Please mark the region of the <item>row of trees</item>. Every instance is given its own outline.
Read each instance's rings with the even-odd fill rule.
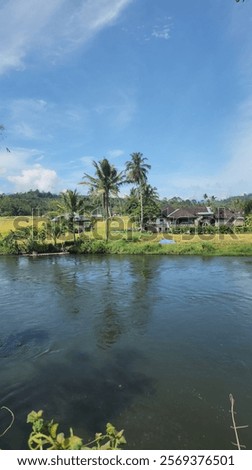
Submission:
[[[83,180],[80,184],[86,185],[90,188],[88,193],[96,197],[101,197],[102,205],[105,217],[105,232],[106,240],[108,240],[109,232],[108,220],[111,215],[110,201],[112,196],[118,196],[120,187],[125,184],[134,184],[135,187],[131,190],[131,195],[128,202],[127,212],[132,214],[140,208],[140,229],[143,230],[144,224],[144,203],[154,198],[154,193],[157,199],[159,197],[155,193],[156,188],[152,188],[147,182],[147,174],[151,166],[144,161],[148,160],[139,152],[131,154],[131,160],[126,162],[126,166],[125,171],[120,172],[105,158],[97,162],[95,160],[93,163],[95,170],[94,176],[84,173]],[[59,209],[67,212],[70,220],[74,220],[74,214],[83,212],[85,208],[84,200],[78,197],[77,191],[69,190],[62,194],[62,205],[59,205]],[[157,203],[156,204],[158,212],[160,209]]]

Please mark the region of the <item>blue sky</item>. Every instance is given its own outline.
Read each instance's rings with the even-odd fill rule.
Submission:
[[[85,172],[93,174],[92,161],[107,157],[120,171],[132,152],[142,152],[152,166],[149,176],[150,183],[156,186],[161,197],[177,196],[201,199],[204,193],[222,198],[228,196],[252,192],[252,1],[237,3],[233,0],[83,0],[0,0],[0,123],[4,124],[6,130],[0,141],[0,191],[5,193],[35,189],[57,192],[70,188],[85,193],[86,189],[78,184]]]

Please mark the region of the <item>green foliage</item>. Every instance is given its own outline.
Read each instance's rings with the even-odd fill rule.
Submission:
[[[251,214],[252,214],[252,199],[250,199],[246,201],[244,205],[244,208],[245,216],[247,216]]]
[[[105,231],[106,241],[108,241],[109,235],[109,226],[108,222],[110,207],[110,196],[113,195],[118,196],[119,187],[126,182],[124,172],[118,173],[117,169],[105,158],[97,162],[96,161],[92,161],[95,168],[95,177],[91,176],[84,172],[83,180],[84,180],[81,184],[88,185],[91,191],[96,195],[101,195],[102,199],[102,205],[104,209],[105,213]]]
[[[77,190],[71,191],[73,190],[68,190],[66,191],[61,193],[61,200],[59,204],[58,203],[58,207],[61,213],[65,214],[66,213],[70,219],[74,217],[75,214],[79,214],[83,213],[84,209],[84,201],[83,197],[79,196],[77,192]]]
[[[25,193],[17,193],[9,195],[1,194],[0,197],[0,216],[15,216],[30,215],[34,212],[35,215],[45,213],[56,208],[56,201],[59,200],[59,196],[51,194],[50,192],[41,192],[36,190],[34,191],[29,191]]]
[[[75,245],[73,245],[68,249],[69,253],[74,254],[105,254],[110,252],[108,244],[103,240],[88,240],[90,239],[84,240],[80,239]]]
[[[245,226],[248,230],[252,230],[252,214],[248,215],[245,219]]]
[[[61,214],[65,215],[65,221],[66,221],[69,232],[73,233],[74,242],[76,241],[75,230],[74,220],[74,216],[77,215],[83,214],[85,206],[84,198],[77,194],[77,190],[71,191],[73,190],[68,190],[61,193],[61,201],[59,205],[58,203],[58,208]]]
[[[215,252],[216,250],[216,246],[213,244],[209,242],[203,242],[202,245],[202,249],[204,253],[206,253],[210,254]]]
[[[157,188],[153,187],[149,184],[143,184],[141,188],[131,188],[130,195],[127,199],[126,206],[127,213],[135,220],[141,220],[141,213],[143,218],[143,224],[145,224],[149,221],[156,219],[160,214],[160,208],[159,197],[157,192]],[[142,191],[142,200],[140,196],[141,196],[140,191]],[[143,206],[141,210],[141,199]]]
[[[69,431],[69,436],[65,436],[63,432],[58,432],[59,424],[54,422],[53,420],[49,421],[45,421],[43,417],[43,411],[41,410],[37,412],[33,411],[27,415],[27,423],[32,424],[32,431],[30,434],[28,441],[28,447],[32,450],[119,450],[121,445],[126,444],[123,430],[118,432],[112,424],[108,423],[107,422],[105,434],[100,433],[96,433],[94,438],[91,442],[83,443],[83,439],[75,435],[71,427]]]
[[[28,226],[18,230],[14,231],[11,230],[8,235],[4,237],[0,237],[0,254],[11,254],[15,255],[22,254],[29,254],[34,252],[39,253],[51,253],[60,251],[61,246],[51,243],[47,243],[47,230],[44,228],[39,229],[35,227]]]
[[[66,233],[67,229],[67,227],[63,220],[63,222],[53,222],[49,220],[46,225],[46,234],[48,238],[52,238],[53,240],[54,245],[56,245],[57,241],[60,237]]]
[[[21,251],[16,238],[15,233],[14,231],[10,231],[10,232],[7,236],[3,237],[0,238],[0,252],[3,254],[19,254]]]

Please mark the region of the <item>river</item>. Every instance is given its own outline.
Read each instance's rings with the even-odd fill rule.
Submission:
[[[89,439],[96,432],[104,430],[106,422],[112,422],[118,429],[125,428],[128,449],[233,449],[229,392],[236,398],[237,422],[241,425],[250,424],[249,428],[240,431],[241,442],[252,450],[252,258],[141,256],[83,256],[5,257],[0,257],[0,404],[13,409],[16,419],[12,428],[0,441],[0,449],[25,449],[30,428],[25,422],[27,413],[33,410],[43,409],[46,416],[60,422],[65,432],[72,425],[76,434]],[[0,433],[7,421],[3,411],[0,416]]]

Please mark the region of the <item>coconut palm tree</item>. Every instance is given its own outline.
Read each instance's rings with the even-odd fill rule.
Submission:
[[[93,164],[95,168],[95,177],[89,175],[85,173],[83,177],[84,181],[79,184],[83,184],[88,185],[93,192],[102,196],[102,203],[105,213],[105,233],[106,241],[108,241],[109,235],[109,226],[108,222],[109,216],[109,201],[110,195],[117,195],[119,190],[119,186],[125,183],[125,177],[124,172],[118,173],[117,169],[105,158],[97,162],[93,160]]]
[[[145,227],[147,220],[152,220],[160,215],[160,209],[159,196],[157,192],[157,188],[153,187],[148,183],[143,186],[143,223]],[[139,194],[138,188],[132,188],[128,197],[126,201],[126,208],[128,213],[135,218],[137,217],[139,219],[140,215]]]
[[[58,209],[63,213],[68,221],[69,229],[73,232],[74,242],[76,241],[74,225],[74,219],[75,215],[80,214],[84,212],[84,202],[83,198],[80,197],[76,189],[74,191],[72,190],[65,190],[67,191],[61,193],[61,203],[57,205]]]
[[[126,168],[127,182],[137,184],[139,192],[140,206],[140,227],[143,232],[143,221],[144,217],[143,210],[143,201],[144,187],[147,182],[147,175],[148,171],[151,167],[151,165],[144,163],[148,158],[143,157],[143,154],[139,152],[131,153],[131,160],[126,162]]]

